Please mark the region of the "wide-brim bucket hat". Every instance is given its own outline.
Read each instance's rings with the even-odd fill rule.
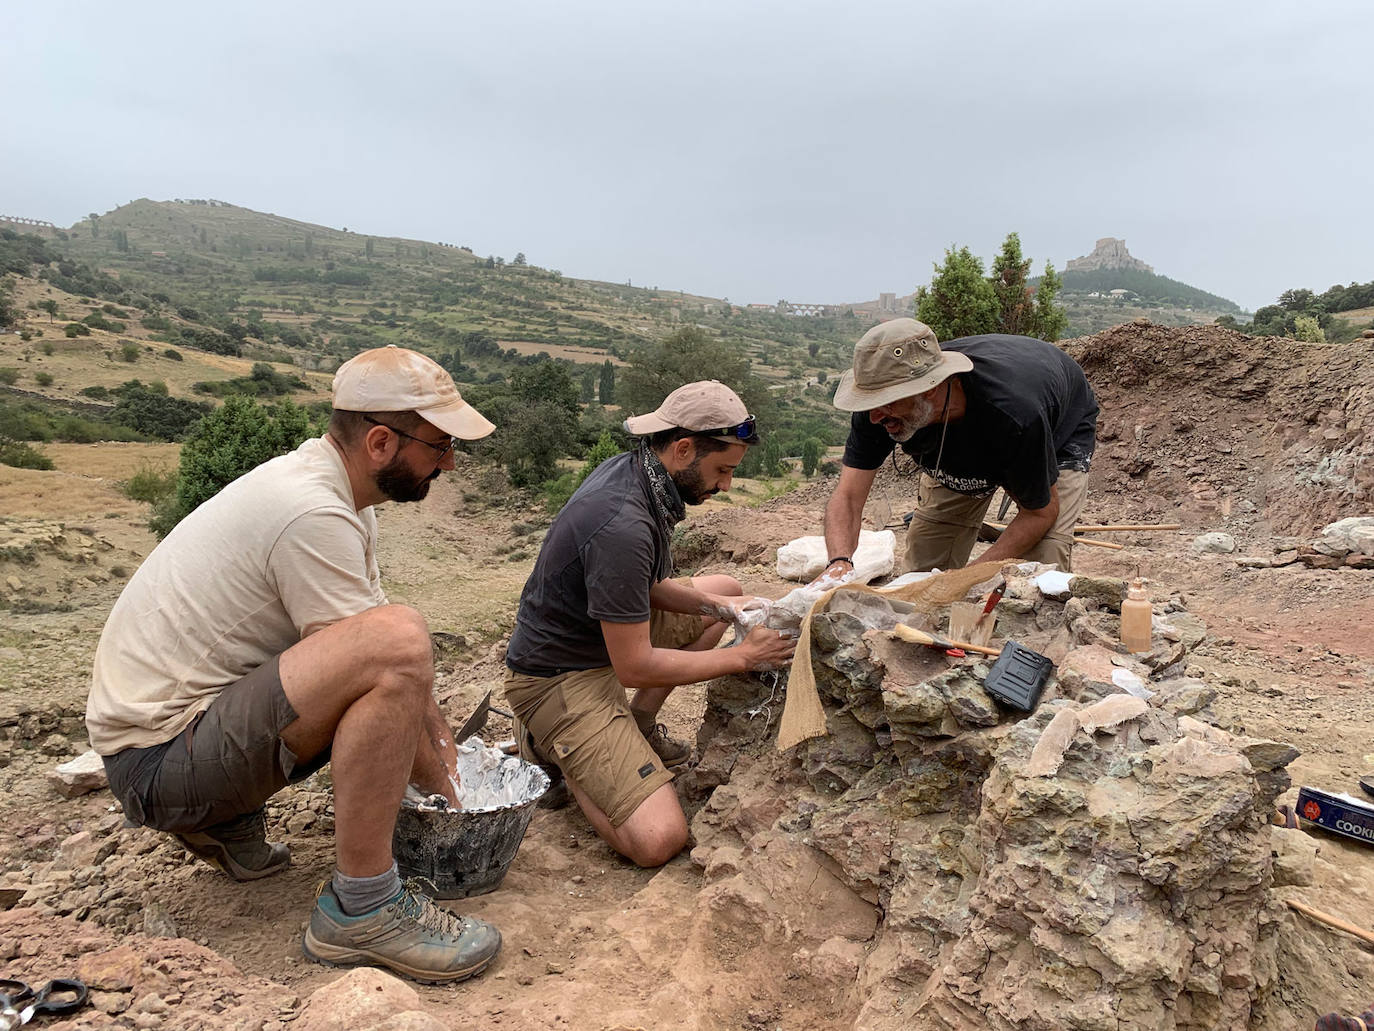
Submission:
[[[952,375],[972,370],[972,362],[962,353],[941,350],[934,332],[926,324],[910,318],[898,318],[869,329],[856,345],[852,368],[842,375],[833,400],[834,407],[846,411],[866,411],[928,391]]]

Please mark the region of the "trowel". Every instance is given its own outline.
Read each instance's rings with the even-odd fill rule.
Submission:
[[[512,714],[490,705],[491,691],[488,691],[481,700],[475,710],[461,726],[455,740],[459,742],[465,741],[474,734],[480,734],[485,727],[490,713],[495,713],[509,719],[513,719]]]

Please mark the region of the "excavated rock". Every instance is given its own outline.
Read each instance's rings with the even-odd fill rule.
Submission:
[[[781,756],[769,748],[781,700],[776,686],[755,677],[726,678],[712,685],[699,744],[711,793],[693,819],[694,859],[706,872],[705,918],[720,943],[793,948],[794,973],[834,992],[838,1026],[874,1031],[913,1027],[940,1029],[1206,1029],[1249,1024],[1276,983],[1275,937],[1282,909],[1269,895],[1278,867],[1286,884],[1302,882],[1303,850],[1275,837],[1267,821],[1297,750],[1285,744],[1235,737],[1199,719],[1216,694],[1206,682],[1172,671],[1206,633],[1200,622],[1174,604],[1162,606],[1172,631],[1151,656],[1128,656],[1105,630],[1116,588],[1059,603],[1019,584],[1030,647],[1046,646],[1062,634],[1093,641],[1068,652],[1036,713],[1002,711],[981,687],[989,666],[902,643],[885,629],[882,610],[830,612],[815,620],[813,659],[831,733]],[[1149,700],[1121,690],[1122,681],[1143,685]]]

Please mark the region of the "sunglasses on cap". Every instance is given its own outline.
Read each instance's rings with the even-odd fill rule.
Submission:
[[[720,428],[695,431],[701,435],[724,438],[733,438],[747,444],[758,443],[758,438],[755,418],[752,414],[747,416],[745,420],[735,425]]]

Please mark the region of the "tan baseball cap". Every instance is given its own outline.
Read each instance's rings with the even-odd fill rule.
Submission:
[[[689,383],[672,391],[655,412],[628,418],[623,424],[626,431],[635,435],[647,435],[663,430],[681,428],[696,432],[721,431],[713,434],[724,439],[735,439],[747,444],[758,443],[753,418],[740,398],[728,387],[718,381],[709,380]]]
[[[359,412],[413,411],[440,430],[460,439],[476,439],[488,436],[496,427],[462,399],[449,373],[435,361],[419,353],[392,345],[360,352],[336,371],[333,381],[333,408],[341,410]]]
[[[898,318],[869,329],[856,345],[852,369],[843,373],[834,397],[833,406],[844,411],[865,411],[929,390],[953,374],[972,370],[972,363],[965,355],[941,350],[934,332],[926,324],[910,318]]]

